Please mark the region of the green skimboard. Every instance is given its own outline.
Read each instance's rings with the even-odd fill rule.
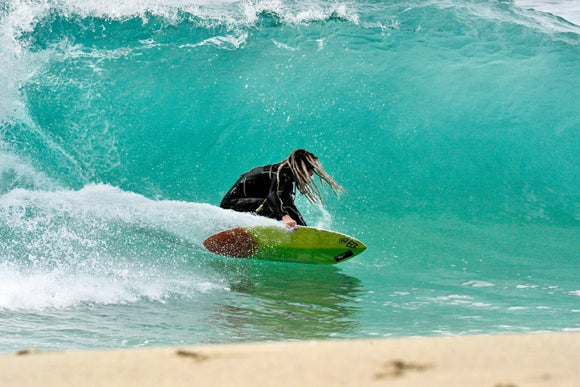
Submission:
[[[213,235],[206,239],[203,244],[209,251],[223,256],[264,260],[316,264],[334,264],[348,260],[361,253],[366,249],[365,245],[357,239],[340,233],[309,227],[299,227],[293,230],[277,226],[254,226],[230,229]]]

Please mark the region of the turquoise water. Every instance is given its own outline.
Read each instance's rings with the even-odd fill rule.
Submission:
[[[207,1],[179,0],[114,2],[11,0],[0,5],[0,354],[35,345],[42,350],[269,341],[580,330],[580,27],[561,17],[519,7],[511,1]],[[337,200],[329,194],[325,208],[297,200],[308,224],[350,234],[364,241],[369,249],[355,259],[330,267],[237,260],[214,256],[203,249],[202,241],[212,233],[235,226],[276,223],[271,220],[225,211],[216,206],[240,173],[252,167],[281,160],[297,147],[313,151],[349,194]]]

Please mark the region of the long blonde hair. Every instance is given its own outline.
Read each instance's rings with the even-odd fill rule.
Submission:
[[[299,149],[294,151],[284,160],[280,164],[276,172],[278,179],[281,169],[287,166],[291,169],[296,186],[301,193],[312,203],[323,203],[322,193],[323,181],[327,183],[337,198],[339,192],[345,193],[345,190],[329,175],[324,170],[317,156],[303,149]],[[317,175],[320,181],[320,187],[311,176],[310,171]]]

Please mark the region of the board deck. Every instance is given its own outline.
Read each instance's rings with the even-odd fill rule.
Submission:
[[[213,235],[206,239],[203,244],[209,251],[223,256],[278,261],[317,264],[334,264],[345,261],[363,252],[367,248],[362,242],[354,238],[340,233],[309,227],[299,227],[293,230],[277,226],[255,226],[230,229]]]

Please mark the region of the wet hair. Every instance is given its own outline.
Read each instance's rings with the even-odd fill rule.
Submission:
[[[324,170],[317,156],[303,149],[299,149],[294,151],[284,160],[280,164],[276,173],[279,175],[281,169],[287,166],[291,169],[296,186],[301,193],[312,203],[323,203],[322,193],[321,189],[324,181],[328,184],[335,195],[338,197],[338,192],[345,193],[344,189],[329,175]],[[310,173],[311,171],[318,176],[320,182],[320,186],[315,182]]]

